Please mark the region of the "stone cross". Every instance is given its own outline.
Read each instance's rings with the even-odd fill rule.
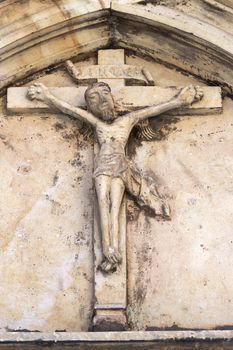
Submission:
[[[94,66],[81,67],[75,70],[71,63],[68,64],[68,69],[71,74],[77,81],[98,79],[98,81],[105,82],[111,87],[114,97],[115,102],[120,106],[123,112],[145,107],[167,101],[177,94],[180,89],[175,87],[169,88],[161,88],[157,86],[125,86],[125,80],[127,79],[133,83],[137,81],[146,83],[148,85],[153,85],[153,80],[150,74],[146,69],[133,66],[124,65],[124,50],[119,50],[99,50],[98,55],[98,65]],[[110,274],[105,274],[98,268],[102,259],[101,244],[101,237],[97,210],[95,210],[94,231],[95,273],[95,315],[93,321],[93,326],[95,330],[122,330],[126,328],[127,324],[126,318],[127,296],[127,275],[126,252],[126,226],[125,201],[121,207],[120,224],[120,245],[122,257],[122,262],[117,270]],[[217,87],[203,87],[204,98],[190,107],[179,110],[173,111],[172,115],[199,115],[219,113],[222,109],[221,89]],[[52,111],[42,101],[31,101],[26,97],[27,93],[27,87],[8,88],[7,103],[8,111],[12,113],[18,113],[39,112]],[[85,107],[84,94],[86,87],[84,86],[77,87],[51,88],[52,94],[75,106]]]

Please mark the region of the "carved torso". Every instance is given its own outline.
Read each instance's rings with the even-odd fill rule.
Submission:
[[[125,117],[119,117],[110,124],[104,123],[102,123],[96,127],[96,134],[100,148],[104,143],[110,144],[114,147],[113,145],[116,144],[116,148],[118,144],[122,145],[124,150],[127,143],[133,124],[131,120],[129,118]]]
[[[125,155],[125,147],[127,143],[129,135],[131,131],[132,127],[132,123],[129,118],[125,117],[120,117],[110,124],[102,124],[96,128],[96,133],[100,148],[99,152],[95,160],[95,168],[94,177],[101,175],[105,175],[115,177],[123,177],[128,168],[128,162]]]

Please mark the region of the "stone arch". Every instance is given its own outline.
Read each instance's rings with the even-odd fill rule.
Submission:
[[[67,59],[75,56],[79,57],[101,48],[116,47],[131,49],[139,54],[149,56],[156,60],[160,60],[197,76],[213,84],[222,84],[230,94],[233,88],[233,51],[232,36],[224,30],[175,9],[162,6],[145,6],[139,2],[131,1],[131,4],[126,4],[121,1],[86,1],[80,0],[75,2],[71,0],[63,1],[41,1],[29,0],[22,2],[16,2],[12,0],[7,0],[0,4],[0,13],[3,24],[0,29],[0,75],[1,79],[0,88],[3,89],[26,77],[31,74],[62,62]]]

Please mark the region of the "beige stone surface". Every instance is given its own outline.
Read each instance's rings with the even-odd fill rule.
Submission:
[[[232,141],[233,121],[232,114],[233,102],[229,99],[224,99],[224,113],[218,116],[192,117],[181,119],[164,126],[164,136],[162,140],[155,142],[144,142],[138,147],[134,158],[141,170],[146,169],[154,173],[162,192],[169,198],[172,210],[171,221],[163,222],[150,218],[143,212],[139,213],[136,207],[130,203],[130,221],[128,225],[128,247],[129,281],[128,288],[129,302],[128,313],[132,329],[154,329],[162,327],[203,328],[213,328],[233,324],[233,302],[232,298],[233,290],[232,280],[233,250],[233,235],[232,231],[233,219],[232,201],[233,181],[233,164]],[[173,73],[169,76],[168,70],[155,65],[154,72],[161,84],[166,84],[169,80],[179,85],[180,79],[191,82],[191,78],[183,77]]]
[[[51,331],[58,330],[88,330],[92,313],[93,291],[93,256],[92,251],[93,199],[92,183],[93,149],[92,141],[85,140],[77,127],[77,122],[61,115],[42,114],[44,115],[17,116],[7,117],[1,114],[0,123],[1,180],[0,219],[1,234],[0,245],[0,292],[1,296],[0,309],[0,329],[5,330],[14,329],[41,330]],[[66,74],[62,72],[39,79],[43,81],[49,80],[50,85],[66,83]]]

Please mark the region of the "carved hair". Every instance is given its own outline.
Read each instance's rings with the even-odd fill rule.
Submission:
[[[111,92],[111,88],[110,87],[107,83],[101,82],[96,82],[98,83],[94,83],[86,89],[84,96],[86,101],[87,101],[87,97],[89,93],[92,89],[94,89],[98,87],[107,87],[109,91],[110,92]]]

